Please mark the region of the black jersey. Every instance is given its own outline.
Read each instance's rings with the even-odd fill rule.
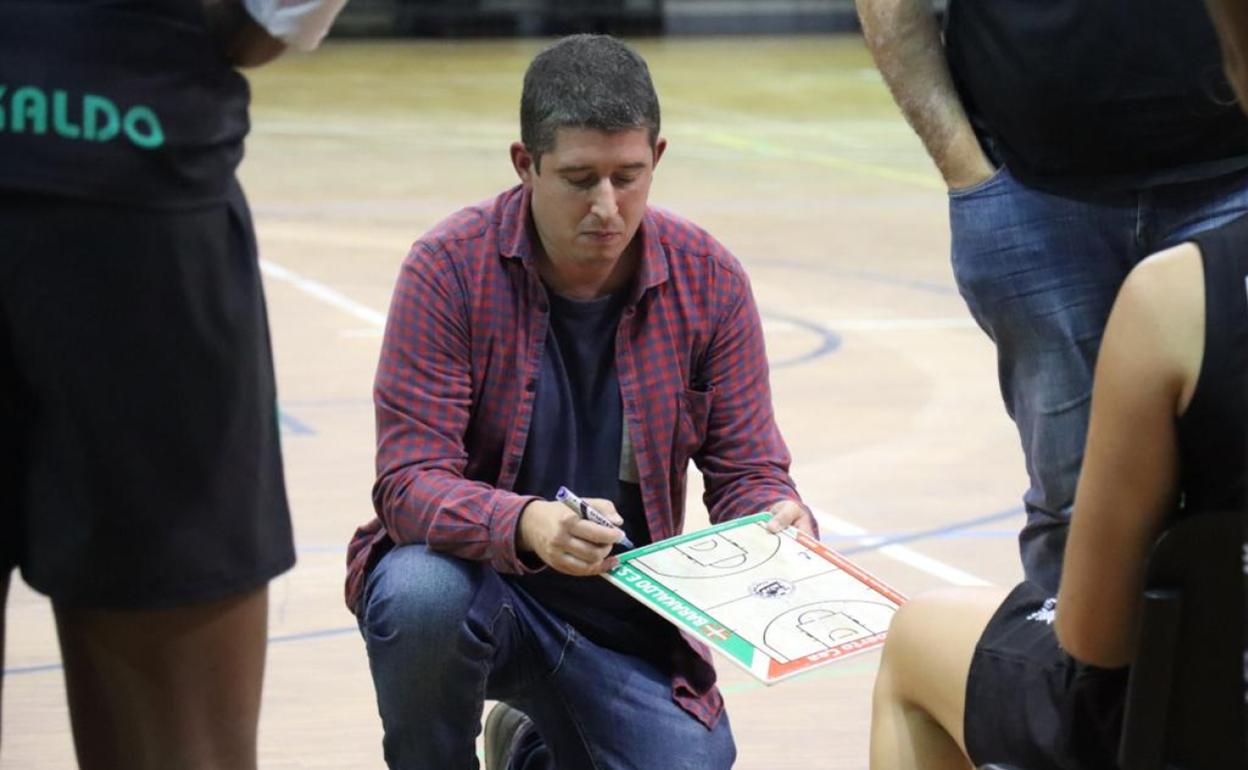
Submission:
[[[1023,181],[1040,187],[1117,189],[1207,178],[1248,166],[1248,121],[1240,111],[1224,75],[1217,41],[1203,3],[1175,0],[949,0],[945,33],[949,64],[960,95],[987,149]]]
[[[0,0],[0,189],[32,191],[165,208],[181,208],[223,202],[243,150],[249,93],[245,79],[230,65],[206,22],[201,0]]]
[[[1191,402],[1178,423],[1182,487],[1185,511],[1201,511],[1243,509],[1248,503],[1245,487],[1246,427],[1248,423],[1248,215],[1229,224],[1194,237],[1203,259],[1206,303],[1205,344],[1201,370]]]

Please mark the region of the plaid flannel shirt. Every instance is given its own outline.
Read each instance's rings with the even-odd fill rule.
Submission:
[[[521,511],[532,498],[512,492],[526,444],[549,313],[546,290],[536,270],[528,193],[518,186],[489,201],[457,212],[416,242],[403,263],[392,300],[375,382],[378,476],[372,493],[377,517],[357,531],[348,552],[347,604],[357,611],[369,569],[394,544],[420,543],[460,558],[485,562],[501,573],[519,574],[533,569],[515,552],[516,529]],[[705,478],[704,502],[714,523],[757,512],[785,499],[800,500],[788,472],[790,457],[774,420],[762,329],[747,278],[736,258],[702,229],[664,210],[648,207],[638,234],[644,248],[634,289],[622,313],[616,340],[616,359],[624,416],[636,457],[648,530],[655,541],[681,533],[688,463],[692,457]],[[724,708],[706,646],[688,637],[673,678],[673,700],[710,728]]]

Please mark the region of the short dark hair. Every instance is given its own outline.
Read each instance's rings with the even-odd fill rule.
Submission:
[[[637,128],[647,128],[652,149],[656,144],[660,125],[659,102],[645,60],[630,47],[611,36],[582,34],[564,37],[538,54],[530,64],[525,74],[521,99],[521,140],[538,167],[541,155],[553,149],[557,130],[562,127],[587,128],[611,133]]]

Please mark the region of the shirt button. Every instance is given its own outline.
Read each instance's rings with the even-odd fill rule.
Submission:
[[[525,386],[525,390],[531,393],[536,391],[537,387],[537,381],[534,379],[532,379],[527,382]]]

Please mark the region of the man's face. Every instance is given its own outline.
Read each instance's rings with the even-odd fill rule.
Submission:
[[[665,146],[665,140],[660,139],[655,148],[651,149],[648,131],[642,128],[610,133],[590,129],[562,128],[557,131],[554,147],[541,156],[539,173],[533,158],[521,144],[512,145],[513,164],[523,182],[531,191],[532,215],[547,256],[556,268],[573,265],[585,268],[598,264],[607,267],[617,261],[632,241],[643,217],[655,166]]]

